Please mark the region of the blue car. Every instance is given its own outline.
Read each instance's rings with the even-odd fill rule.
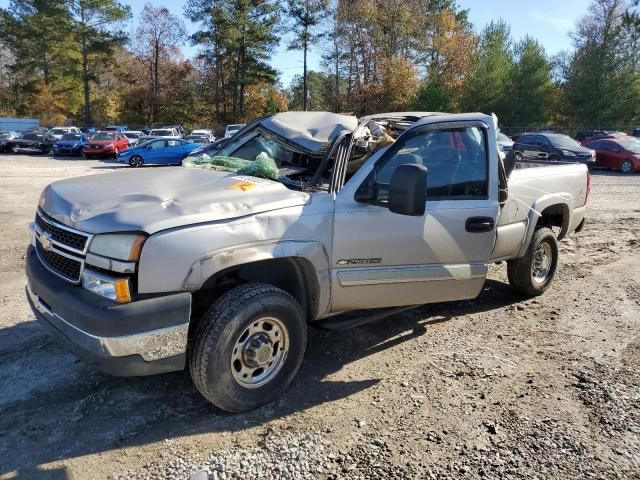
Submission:
[[[61,139],[56,141],[53,145],[53,155],[81,155],[84,147],[88,142],[87,138],[84,134],[76,133],[68,133],[63,135]]]
[[[145,165],[179,165],[187,155],[202,146],[180,139],[170,138],[156,138],[120,152],[119,157],[120,161],[134,168],[141,167]]]

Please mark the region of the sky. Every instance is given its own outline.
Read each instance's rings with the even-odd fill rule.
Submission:
[[[591,0],[539,0],[535,1],[519,0],[457,0],[460,8],[469,9],[470,19],[477,32],[492,20],[504,19],[511,25],[513,37],[518,39],[528,34],[538,39],[544,46],[548,54],[554,54],[560,51],[571,49],[571,40],[568,34],[580,17],[586,13]],[[271,64],[279,71],[281,86],[288,87],[294,75],[302,73],[302,52],[286,50],[286,36],[272,58]],[[322,52],[320,48],[310,51],[309,60],[309,68],[319,70]],[[134,17],[139,14],[147,0],[120,0],[131,6]],[[186,0],[172,0],[165,3],[174,13],[183,12]],[[198,52],[196,47],[185,46],[183,50],[188,57]],[[197,30],[197,25],[192,24],[185,19],[187,30],[191,32]],[[162,2],[153,1],[154,5]]]
[[[516,40],[528,34],[534,37],[543,44],[548,54],[554,54],[560,51],[571,49],[571,40],[568,33],[575,25],[579,18],[586,13],[591,0],[539,0],[535,1],[519,0],[458,0],[459,7],[469,9],[470,19],[477,32],[492,20],[504,19],[511,27],[513,36]],[[280,75],[281,86],[288,87],[294,75],[302,73],[302,52],[286,50],[286,36],[273,55],[271,63]],[[183,15],[186,0],[152,0],[153,5],[166,5],[173,13]],[[135,19],[139,15],[148,0],[119,0],[123,3],[130,5]],[[309,69],[320,69],[321,48],[311,50],[309,57]],[[197,48],[186,44],[183,48],[186,56],[191,57],[197,53]],[[185,19],[186,28],[190,33],[196,31],[198,26]],[[9,0],[0,0],[0,7],[7,7]]]

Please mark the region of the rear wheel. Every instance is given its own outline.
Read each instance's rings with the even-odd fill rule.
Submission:
[[[249,283],[230,290],[213,303],[202,319],[195,334],[189,356],[191,376],[199,392],[211,403],[221,409],[234,412],[250,410],[271,401],[291,383],[301,364],[306,346],[306,323],[300,304],[288,293],[274,286],[255,283]]]
[[[550,285],[554,277],[558,261],[558,245],[556,237],[552,230],[546,227],[536,230],[524,256],[507,262],[507,272],[510,285],[520,293],[530,296],[541,295]]]
[[[626,160],[624,161],[623,161],[620,167],[620,171],[623,173],[627,174],[632,173],[633,169],[633,165],[631,161],[627,160]]]
[[[137,155],[135,155],[131,157],[129,161],[129,165],[134,168],[142,167],[144,163],[143,158]]]

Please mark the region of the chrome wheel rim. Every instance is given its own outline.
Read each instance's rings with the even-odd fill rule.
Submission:
[[[230,364],[232,374],[235,381],[241,386],[247,388],[258,388],[272,380],[278,373],[284,364],[289,348],[289,338],[287,329],[281,321],[272,317],[264,317],[252,322],[238,337],[233,346]]]
[[[536,283],[541,284],[547,280],[552,264],[552,255],[551,246],[546,242],[538,245],[534,254],[532,266],[532,273],[533,279]]]
[[[624,173],[628,173],[631,171],[632,167],[630,162],[626,161],[622,163],[621,168],[622,172]]]

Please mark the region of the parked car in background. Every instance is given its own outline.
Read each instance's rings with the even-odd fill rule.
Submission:
[[[583,130],[577,132],[574,138],[579,142],[583,142],[585,140],[590,139],[601,136],[604,136],[608,134],[608,132],[604,130]]]
[[[209,143],[215,141],[216,138],[212,130],[206,129],[197,129],[192,131],[190,135],[194,136],[195,135],[204,136],[208,139]]]
[[[499,150],[505,154],[505,155],[509,153],[513,147],[514,141],[505,134],[499,132],[497,135],[497,142]]]
[[[158,138],[143,143],[135,147],[122,151],[119,156],[120,161],[132,167],[141,167],[145,165],[180,165],[182,161],[189,153],[200,148],[198,144],[188,142],[183,139],[169,138]]]
[[[128,130],[128,127],[125,125],[109,125],[111,126],[106,126],[103,130],[103,131],[107,131],[124,132]]]
[[[183,137],[187,135],[187,131],[185,129],[182,125],[166,125],[157,128],[173,129],[177,131],[180,137]]]
[[[183,137],[178,130],[174,128],[168,128],[162,127],[164,128],[159,128],[151,130],[148,136],[150,137],[175,138],[177,139]]]
[[[87,136],[89,136],[96,132],[98,128],[94,127],[80,127],[80,131]]]
[[[56,141],[61,139],[65,134],[70,133],[75,133],[80,134],[82,133],[80,129],[76,127],[53,127],[48,131],[46,135],[46,139],[53,144]]]
[[[211,142],[208,136],[202,135],[192,134],[185,137],[184,136],[184,140],[198,145],[201,146],[209,145]]]
[[[247,124],[231,124],[226,126],[224,137],[226,138],[230,138],[231,137],[245,126]]]
[[[625,132],[615,131],[607,131],[605,133],[588,137],[581,141],[580,144],[584,146],[588,143],[595,140],[602,139],[612,139],[629,136]]]
[[[1,152],[5,151],[5,147],[6,143],[19,137],[19,133],[18,132],[10,131],[0,131],[0,152]]]
[[[126,131],[121,133],[128,139],[128,143],[129,147],[134,146],[140,143],[141,139],[144,135],[142,131],[137,131],[131,130],[133,131]]]
[[[56,141],[53,145],[53,155],[81,155],[85,146],[87,143],[87,137],[81,133],[68,133],[63,135],[61,139]]]
[[[46,137],[46,132],[38,131],[24,133],[17,137],[2,144],[2,152],[9,153],[7,152],[17,153],[21,151],[28,151],[42,153],[49,153],[51,149],[51,144]]]
[[[120,151],[128,149],[128,139],[121,133],[114,131],[99,131],[92,135],[83,150],[83,152],[86,158],[101,157],[110,157],[117,158]]]
[[[596,166],[614,170],[619,170],[623,173],[631,173],[640,171],[640,140],[634,137],[628,136],[611,139],[603,139],[595,140],[587,144],[588,148],[595,150],[596,154]]]
[[[527,133],[520,136],[512,147],[516,160],[560,161],[584,163],[588,165],[595,163],[595,152],[581,145],[569,136],[556,133]]]
[[[19,137],[19,133],[14,131],[0,131],[0,141],[7,141]]]
[[[636,130],[635,128],[632,134],[635,137],[640,137],[640,128],[636,128]]]

